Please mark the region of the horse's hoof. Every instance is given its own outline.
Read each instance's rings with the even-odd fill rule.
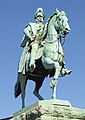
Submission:
[[[39,100],[44,100],[44,99],[38,92],[37,93],[35,89],[33,93]]]
[[[55,100],[56,100],[56,96],[52,96],[52,99]]]
[[[26,108],[24,107],[26,106],[22,106],[22,109]]]

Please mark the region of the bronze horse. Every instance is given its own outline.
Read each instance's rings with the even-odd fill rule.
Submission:
[[[51,87],[53,91],[52,96],[53,99],[56,99],[56,87],[58,80],[59,75],[62,69],[63,56],[62,53],[63,49],[61,43],[61,35],[65,35],[69,33],[70,32],[70,28],[68,22],[68,18],[67,20],[66,13],[63,11],[61,11],[61,12],[57,10],[48,20],[46,26],[47,24],[47,30],[46,39],[43,47],[44,47],[41,57],[35,61],[36,65],[36,67],[34,71],[33,72],[27,71],[25,75],[23,75],[21,71],[21,73],[18,73],[18,76],[17,81],[14,88],[14,94],[16,99],[21,93],[22,103],[22,108],[26,107],[25,106],[25,100],[24,102],[25,96],[25,90],[28,78],[29,80],[33,80],[35,83],[35,88],[33,93],[39,100],[43,100],[44,98],[39,94],[39,90],[41,87],[45,78],[45,77],[50,76],[48,77],[53,77],[53,79],[50,84],[50,88]],[[51,36],[53,37],[50,37]]]

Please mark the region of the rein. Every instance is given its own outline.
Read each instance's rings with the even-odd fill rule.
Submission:
[[[65,44],[65,34],[64,36],[60,36],[60,39],[62,46]],[[63,41],[62,43],[62,39],[63,37]]]

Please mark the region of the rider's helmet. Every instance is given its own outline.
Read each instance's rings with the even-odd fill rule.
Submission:
[[[35,20],[38,16],[44,17],[43,18],[44,20],[45,17],[44,12],[42,8],[38,8],[35,14],[34,15]]]

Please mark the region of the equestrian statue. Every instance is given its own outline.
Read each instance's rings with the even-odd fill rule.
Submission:
[[[56,88],[60,74],[63,78],[65,75],[69,75],[72,71],[67,69],[65,66],[64,55],[64,51],[62,43],[62,37],[64,37],[65,38],[67,34],[71,31],[68,21],[67,14],[63,11],[59,11],[57,8],[54,14],[53,12],[53,16],[52,14],[44,25],[43,22],[43,21],[45,17],[44,12],[42,8],[38,8],[34,15],[36,22],[29,22],[24,29],[24,36],[21,43],[21,47],[23,47],[23,51],[21,57],[19,61],[18,67],[18,71],[17,80],[15,84],[14,91],[15,98],[17,98],[21,93],[22,104],[22,108],[26,107],[25,106],[25,91],[27,83],[27,80],[33,80],[35,83],[35,88],[33,93],[39,100],[43,100],[44,98],[40,95],[39,90],[41,87],[45,78],[48,76],[48,77],[52,77],[52,81],[50,82],[50,86],[52,89],[52,99],[56,99]]]

